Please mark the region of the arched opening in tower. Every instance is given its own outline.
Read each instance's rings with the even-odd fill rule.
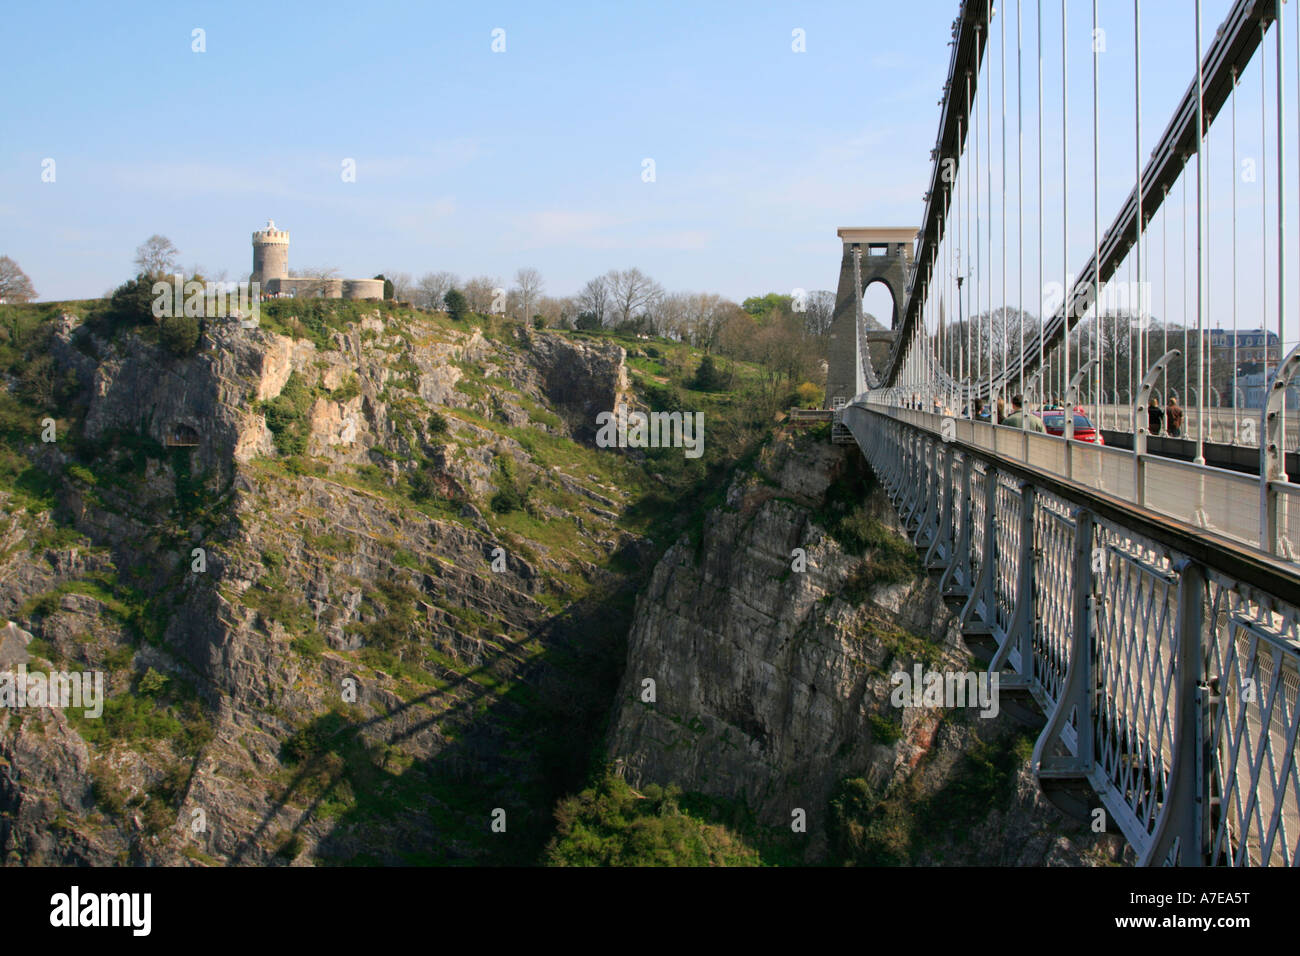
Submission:
[[[865,330],[869,331],[890,330],[893,324],[895,305],[889,285],[881,279],[868,283],[864,293],[862,310]],[[878,373],[884,368],[890,349],[889,340],[876,339],[868,344],[873,369]]]

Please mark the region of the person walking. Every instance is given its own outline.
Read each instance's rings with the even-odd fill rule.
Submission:
[[[1013,428],[1023,428],[1024,430],[1045,433],[1045,428],[1041,419],[1037,416],[1025,411],[1023,407],[1023,396],[1018,393],[1012,396],[1011,401],[1014,411],[1002,422],[1005,426]]]
[[[1006,411],[1005,402],[1002,396],[998,396],[996,404],[996,423],[1000,425],[1005,423],[1006,415]]]
[[[1176,396],[1171,396],[1165,415],[1165,420],[1168,436],[1177,438],[1181,436],[1184,414]]]
[[[1151,398],[1148,410],[1148,428],[1149,434],[1159,436],[1161,433],[1164,421],[1164,411],[1155,397]]]

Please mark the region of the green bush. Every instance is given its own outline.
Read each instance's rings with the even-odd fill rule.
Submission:
[[[824,400],[824,388],[811,382],[802,382],[794,389],[790,401],[791,406],[803,408],[820,408]]]
[[[560,802],[556,809],[557,833],[546,850],[546,863],[555,866],[756,866],[761,864],[758,852],[727,829],[684,812],[679,804],[680,790],[650,785],[639,795],[620,778],[608,772],[596,785]]]
[[[873,714],[867,719],[872,732],[873,741],[890,747],[901,738],[901,725],[883,715]]]
[[[881,799],[866,779],[856,778],[842,781],[831,799],[828,829],[831,842],[838,856],[846,862],[871,866],[905,866],[910,860],[913,820],[911,809],[898,799]]]
[[[705,354],[688,386],[692,390],[711,392],[726,390],[730,386],[732,376],[718,367],[711,354]]]
[[[261,409],[278,451],[284,455],[301,455],[306,451],[308,432],[307,412],[312,402],[312,395],[299,374],[295,370],[289,377],[278,396],[268,402],[263,402]]]
[[[200,334],[199,323],[196,318],[187,316],[170,316],[160,319],[160,342],[175,357],[184,357],[194,353],[198,345]]]
[[[330,398],[334,401],[339,402],[345,402],[360,395],[361,391],[358,378],[355,374],[351,374],[330,394]]]
[[[468,312],[468,304],[463,294],[459,290],[451,289],[444,296],[444,302],[448,316],[455,321],[462,321]]]
[[[531,485],[522,485],[514,473],[513,466],[509,459],[503,457],[499,463],[498,491],[493,495],[489,503],[494,512],[505,514],[525,509],[528,504],[531,492]]]

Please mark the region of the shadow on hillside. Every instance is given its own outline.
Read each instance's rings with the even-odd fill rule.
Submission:
[[[602,742],[623,665],[625,642],[635,591],[626,585],[612,596],[579,604],[538,625],[531,634],[544,648],[534,655],[518,659],[506,677],[495,666],[508,652],[466,673],[439,675],[442,686],[425,692],[384,713],[356,721],[335,712],[317,718],[284,743],[283,757],[294,773],[267,814],[231,856],[234,865],[263,862],[263,845],[279,846],[282,863],[298,853],[303,829],[326,821],[328,829],[316,844],[315,859],[320,864],[387,865],[526,865],[538,862],[553,830],[553,808],[559,798],[580,788],[600,761],[595,749]],[[434,730],[442,740],[433,756],[411,762],[393,747]],[[505,832],[492,832],[494,810],[505,810]],[[289,828],[281,822],[286,809],[295,816]]]

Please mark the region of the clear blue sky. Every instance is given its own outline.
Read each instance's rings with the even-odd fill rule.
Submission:
[[[6,79],[0,94],[6,134],[0,141],[0,252],[19,261],[44,299],[100,295],[129,276],[134,248],[155,231],[173,239],[185,262],[239,278],[251,268],[249,233],[271,218],[292,233],[290,268],[328,264],[350,276],[443,270],[508,278],[522,265],[541,269],[548,293],[565,295],[608,268],[638,266],[670,289],[716,291],[737,299],[771,290],[834,288],[839,260],[837,226],[919,224],[957,0],[856,3],[471,4],[395,3],[13,4],[5,11]],[[1189,1],[1144,2],[1144,72],[1149,150],[1191,75]],[[1103,23],[1111,28],[1102,101],[1123,120],[1103,130],[1103,224],[1132,183],[1131,111],[1123,109],[1131,63],[1131,1],[1105,0]],[[1071,94],[1072,206],[1089,225],[1071,259],[1087,259],[1091,220],[1089,3],[1071,2]],[[1046,76],[1049,162],[1059,164],[1059,64]],[[1033,62],[1026,62],[1026,156],[1034,162]],[[1205,0],[1206,44],[1230,4]],[[1059,45],[1059,4],[1050,0],[1044,28]],[[56,183],[40,181],[44,158],[56,160]],[[341,162],[356,159],[356,183],[341,181]],[[190,50],[195,27],[206,30],[206,53]],[[493,28],[505,29],[506,52],[491,52]],[[807,53],[790,49],[795,28],[805,30]],[[656,163],[656,182],[641,181],[645,157]],[[1028,40],[1036,3],[1025,3]],[[1009,106],[1015,121],[1013,60]]]

